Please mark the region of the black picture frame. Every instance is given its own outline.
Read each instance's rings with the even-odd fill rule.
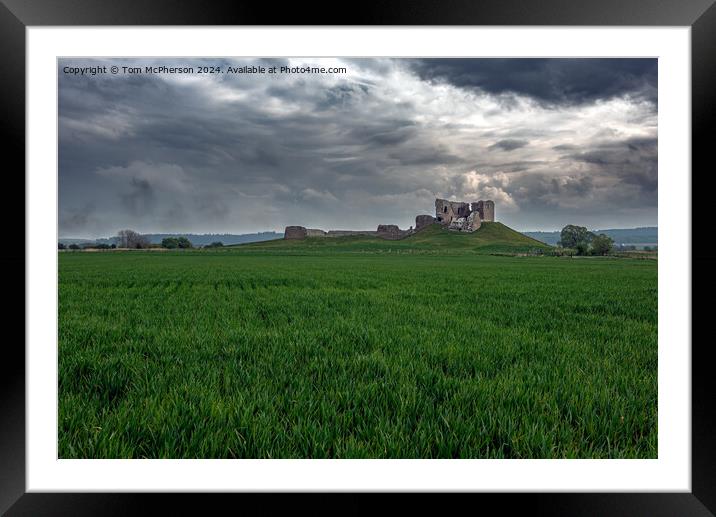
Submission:
[[[190,0],[121,1],[99,0],[0,0],[0,68],[3,162],[15,164],[5,169],[6,192],[13,192],[2,205],[6,221],[12,224],[13,242],[2,252],[7,279],[25,299],[24,278],[9,272],[25,268],[25,248],[17,242],[18,213],[25,213],[25,183],[18,171],[25,170],[25,31],[28,26],[80,25],[452,25],[691,26],[692,120],[692,239],[705,234],[709,218],[705,212],[713,176],[709,161],[716,116],[716,0],[547,0],[535,1],[505,0],[395,1],[356,5],[349,15],[321,4],[287,3],[279,8],[266,2],[229,2]],[[716,428],[713,399],[716,392],[709,355],[711,340],[698,338],[696,321],[703,321],[709,306],[696,303],[701,294],[705,297],[714,285],[716,255],[701,244],[690,249],[692,261],[692,308],[692,343],[682,343],[692,348],[692,493],[619,493],[479,494],[479,504],[498,504],[503,509],[523,508],[530,514],[571,515],[712,515],[716,510]],[[176,509],[187,509],[185,496],[113,493],[109,494],[25,493],[25,360],[23,327],[18,338],[5,338],[0,361],[0,511],[12,515],[53,515],[67,513],[75,515],[127,515],[146,511],[148,500],[161,502],[164,514]],[[18,327],[26,307],[13,298],[4,308],[5,319]],[[224,505],[234,495],[216,495],[210,499]],[[265,512],[271,509],[265,497],[258,497]]]

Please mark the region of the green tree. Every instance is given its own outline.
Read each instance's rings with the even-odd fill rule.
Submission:
[[[563,247],[568,248],[576,248],[579,243],[584,242],[589,242],[589,232],[586,227],[582,227],[574,225],[566,225],[561,231],[559,244]]]
[[[188,238],[187,238],[183,236],[177,238],[178,246],[180,248],[186,249],[188,248],[192,248],[193,246],[191,242]]]
[[[169,237],[162,239],[161,246],[164,248],[171,249],[175,249],[179,247],[179,243],[177,238],[172,237]]]
[[[575,246],[576,251],[577,253],[575,254],[582,256],[587,255],[589,252],[589,243],[585,241],[579,241]]]
[[[590,244],[595,236],[594,234],[584,227],[573,225],[567,225],[561,230],[559,245],[565,248],[572,248],[576,249],[578,255],[584,255],[588,253]]]
[[[175,249],[180,248],[184,249],[194,247],[187,237],[181,236],[179,237],[169,237],[162,239],[161,246],[168,249]]]
[[[601,234],[594,237],[591,241],[591,248],[592,254],[597,255],[605,255],[609,254],[612,250],[614,244],[612,239],[606,235]]]

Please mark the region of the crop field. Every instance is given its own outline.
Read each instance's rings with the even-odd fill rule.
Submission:
[[[212,251],[59,253],[59,454],[61,458],[655,458],[657,454],[657,262],[648,260],[494,256],[468,252],[451,254],[421,253],[396,242],[364,247],[347,238],[345,251],[332,246],[266,243]]]

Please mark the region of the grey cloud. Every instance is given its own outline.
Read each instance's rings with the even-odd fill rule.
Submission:
[[[366,144],[374,144],[380,146],[388,146],[400,144],[407,142],[416,136],[418,130],[413,123],[407,120],[393,119],[387,119],[379,121],[364,122],[357,126],[351,127],[346,133],[347,137]]]
[[[511,139],[504,139],[496,142],[487,149],[494,150],[511,151],[517,149],[527,146],[529,142],[525,140]]]
[[[60,227],[71,230],[83,230],[92,223],[96,211],[96,207],[94,203],[89,203],[77,208],[71,208],[68,210],[61,210],[60,217]]]
[[[451,153],[444,146],[434,146],[426,145],[425,147],[413,148],[415,147],[405,148],[400,148],[393,152],[389,152],[388,156],[393,159],[397,160],[401,165],[449,165],[462,162],[461,158]]]
[[[602,171],[613,174],[624,183],[636,185],[649,192],[656,192],[658,184],[658,147],[656,138],[633,138],[621,141],[605,142],[588,151],[571,155],[570,159],[586,163]]]
[[[360,99],[369,93],[369,87],[364,84],[352,84],[348,85],[341,85],[325,89],[323,93],[323,98],[315,104],[318,110],[324,110],[336,108],[339,109],[344,109],[353,104],[360,101]]]
[[[560,194],[563,193],[574,196],[584,196],[590,193],[593,189],[593,179],[589,176],[577,177],[579,178],[567,177],[561,181],[556,178],[552,178],[553,192]]]
[[[418,59],[408,62],[411,69],[423,79],[449,83],[462,88],[478,89],[496,95],[524,95],[546,105],[575,104],[589,103],[600,99],[627,96],[657,104],[657,59],[594,58],[590,59],[571,58],[485,59],[456,59]]]
[[[148,180],[133,177],[131,180],[131,188],[129,192],[120,195],[123,204],[130,213],[134,215],[141,214],[145,214],[153,212],[154,207],[155,195],[154,190]]]
[[[561,144],[559,145],[553,146],[552,149],[556,151],[574,151],[578,149],[578,147],[574,145],[568,144]]]
[[[656,145],[648,139],[622,142],[606,133],[590,146],[565,145],[563,138],[575,136],[558,127],[525,127],[519,123],[477,127],[467,118],[452,114],[449,102],[441,113],[432,106],[445,102],[445,93],[407,71],[403,59],[353,59],[344,61],[354,74],[345,78],[302,77],[226,76],[190,81],[154,76],[72,77],[60,73],[59,110],[59,155],[60,233],[64,236],[102,236],[128,226],[140,231],[248,232],[283,228],[287,224],[363,228],[386,222],[409,226],[416,213],[430,212],[434,195],[461,196],[475,192],[505,196],[501,209],[506,223],[518,226],[539,221],[552,227],[562,224],[567,205],[594,203],[594,213],[606,210],[628,217],[621,208],[629,203],[655,210],[655,183]],[[251,64],[261,60],[191,60],[207,64]],[[472,169],[482,175],[478,185],[466,181],[465,174]],[[91,60],[59,60],[62,64],[91,64]],[[400,77],[401,83],[390,83],[381,77]],[[103,210],[87,208],[90,200]],[[509,200],[514,201],[511,213],[505,209]],[[167,59],[165,64],[181,64]]]

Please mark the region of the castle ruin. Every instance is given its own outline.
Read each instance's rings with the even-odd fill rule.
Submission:
[[[480,228],[482,222],[494,222],[494,202],[491,200],[472,202],[473,203],[451,201],[443,199],[435,199],[436,222],[454,230],[471,232]]]
[[[438,198],[435,202],[435,216],[427,215],[416,215],[415,229],[402,230],[396,225],[379,225],[375,231],[329,230],[311,229],[300,226],[289,226],[285,228],[284,239],[299,240],[311,237],[335,237],[359,235],[374,236],[389,240],[398,240],[408,236],[430,225],[437,223],[452,231],[471,232],[478,230],[483,222],[494,222],[495,206],[493,200],[479,201],[470,203],[466,202],[451,201]]]

